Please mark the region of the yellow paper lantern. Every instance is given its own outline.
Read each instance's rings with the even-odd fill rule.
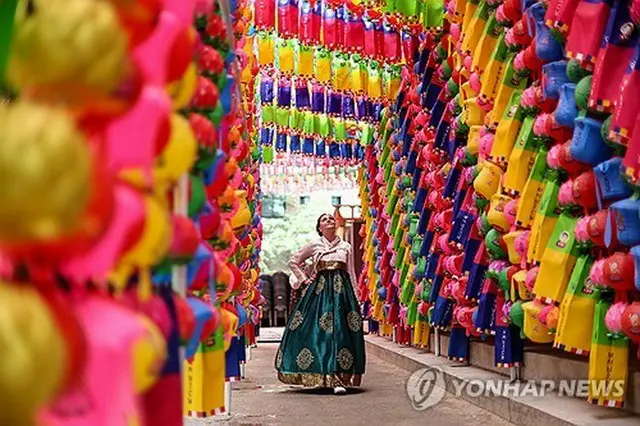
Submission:
[[[68,361],[63,337],[50,310],[41,297],[33,288],[0,282],[0,346],[2,350],[2,362],[0,362],[0,423],[4,426],[35,426],[34,416],[45,404],[50,403],[61,389],[65,379]]]
[[[112,281],[120,290],[124,288],[129,278],[136,269],[140,268],[140,286],[142,299],[146,300],[150,297],[151,287],[150,268],[160,262],[168,251],[171,241],[171,224],[168,212],[154,196],[147,195],[144,200],[146,213],[145,224],[141,237],[130,251],[124,254],[111,277]]]
[[[230,218],[231,225],[234,230],[237,234],[243,232],[246,227],[251,223],[252,216],[246,198],[246,191],[236,191],[236,197],[239,203],[239,207],[236,213]]]
[[[152,183],[157,194],[162,194],[169,186],[175,182],[185,173],[189,170],[196,160],[197,152],[197,141],[191,129],[189,122],[183,117],[177,114],[172,114],[170,119],[171,131],[169,140],[163,151],[156,160],[153,171],[153,179]],[[135,169],[130,169],[122,172],[120,177],[130,183],[141,188],[148,188],[149,182],[142,170]]]
[[[61,100],[76,104],[109,94],[116,88],[128,71],[127,36],[120,23],[116,10],[109,2],[80,0],[34,0],[20,2],[16,15],[12,47],[7,72],[8,81],[21,90],[27,90],[41,99],[45,98],[57,102]]]
[[[139,315],[139,319],[144,329],[143,335],[133,344],[133,362],[134,384],[137,393],[142,394],[151,388],[156,382],[161,373],[163,367],[167,357],[167,351],[166,342],[162,334],[157,325],[144,315]]]
[[[75,229],[89,201],[91,184],[91,154],[83,136],[77,129],[70,116],[63,111],[28,102],[18,102],[11,105],[0,106],[0,128],[2,132],[2,147],[0,154],[0,240],[7,243],[27,242],[31,241],[50,242]]]
[[[172,100],[173,110],[176,111],[187,107],[191,101],[195,91],[198,74],[196,63],[191,63],[187,69],[182,79],[170,84],[167,89],[168,92]]]
[[[165,182],[176,182],[184,173],[188,172],[196,160],[198,144],[187,119],[177,114],[171,115],[171,134],[169,142],[163,151],[160,158],[156,163],[155,172],[156,179]]]
[[[222,324],[224,335],[224,351],[226,352],[230,347],[231,339],[237,335],[238,317],[233,313],[225,309],[221,309],[221,314]]]

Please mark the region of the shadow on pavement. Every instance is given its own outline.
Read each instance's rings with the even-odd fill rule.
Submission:
[[[291,388],[289,392],[301,394],[316,395],[333,395],[333,388]],[[343,396],[347,396],[352,395],[361,394],[366,392],[366,390],[361,388],[348,388],[346,395],[340,395]]]

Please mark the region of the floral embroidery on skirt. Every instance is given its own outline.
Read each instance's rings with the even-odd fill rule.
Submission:
[[[283,335],[282,341],[276,355],[275,365],[279,379],[282,383],[314,387],[359,386],[365,370],[365,348],[360,309],[348,275],[344,270],[321,270],[297,303]]]

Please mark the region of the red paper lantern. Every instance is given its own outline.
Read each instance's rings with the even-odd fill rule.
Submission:
[[[180,80],[182,78],[188,67],[193,62],[194,50],[194,43],[195,41],[190,28],[189,28],[178,35],[174,41],[171,49],[171,53],[168,59],[169,63],[167,64],[167,81],[169,83]]]
[[[198,61],[198,65],[200,70],[211,74],[221,74],[224,70],[224,61],[218,50],[217,50],[212,47],[207,45],[203,45],[199,53]]]
[[[200,239],[199,233],[193,222],[188,217],[182,216],[172,216],[173,235],[173,239],[170,250],[170,255],[173,260],[179,262],[188,262],[197,250]]]
[[[219,91],[216,85],[212,81],[205,77],[199,76],[197,80],[195,93],[192,102],[193,107],[198,110],[211,110],[215,108],[218,102],[219,96]]]
[[[626,308],[622,315],[621,322],[621,329],[624,334],[631,340],[637,344],[640,344],[640,302],[633,302]]]
[[[206,342],[217,329],[219,324],[219,320],[214,310],[214,315],[205,322],[202,329],[199,340],[202,342]]]
[[[419,304],[418,309],[419,313],[424,317],[428,317],[428,313],[430,306],[429,304],[424,302],[425,301],[421,301]]]
[[[242,274],[239,268],[233,263],[229,263],[228,266],[232,276],[231,286],[228,290],[229,294],[236,295],[240,294],[243,290],[243,281]]]
[[[177,320],[180,338],[181,342],[187,342],[191,337],[195,331],[196,323],[195,316],[189,304],[184,298],[174,295],[173,299],[176,311]]]
[[[249,153],[249,149],[246,142],[244,140],[240,140],[238,143],[234,156],[237,161],[237,162],[241,162],[245,160],[247,157]]]
[[[576,160],[571,156],[570,149],[571,141],[566,141],[560,148],[560,154],[558,158],[561,167],[572,177],[589,170],[590,166],[584,163],[582,163]]]
[[[623,292],[635,289],[634,288],[634,274],[635,268],[632,255],[628,253],[616,253],[604,260],[603,272],[605,284],[617,291]]]
[[[225,172],[225,164],[221,161],[216,167],[213,173],[213,180],[210,185],[206,188],[208,200],[216,199],[223,193],[229,182],[229,176]]]
[[[213,150],[217,149],[218,139],[218,134],[212,122],[206,117],[198,113],[190,113],[189,118],[190,124],[194,134],[200,146],[206,149]]]
[[[159,0],[141,0],[137,1],[123,0],[110,0],[115,7],[122,25],[126,30],[129,36],[129,42],[130,46],[136,46],[148,38],[153,32],[156,26],[159,15],[162,10],[163,3]]]
[[[255,23],[256,27],[260,29],[265,28],[275,28],[275,20],[276,0],[255,0],[254,6],[255,10],[254,11]]]
[[[209,18],[207,23],[206,30],[207,35],[213,39],[217,39],[224,40],[226,39],[226,26],[221,16],[216,14],[212,14]]]
[[[144,84],[144,79],[141,71],[138,65],[132,63],[127,75],[113,92],[103,99],[99,98],[93,99],[83,105],[81,110],[78,111],[77,120],[78,125],[89,138],[95,137],[101,140],[104,136],[105,128],[110,125],[112,121],[128,112],[138,100]]]
[[[572,188],[573,197],[580,206],[589,210],[594,209],[598,206],[595,185],[595,177],[592,171],[580,175],[574,180]]]
[[[220,227],[221,221],[221,216],[217,207],[218,206],[212,206],[211,212],[201,215],[199,222],[200,226],[200,230],[202,237],[208,240],[214,237],[217,233]]]

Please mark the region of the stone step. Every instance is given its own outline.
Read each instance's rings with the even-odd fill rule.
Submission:
[[[261,327],[258,335],[256,339],[258,343],[266,343],[279,342],[282,340],[282,336],[284,332],[285,327]]]
[[[547,392],[542,396],[539,387],[535,395],[519,396],[511,394],[487,395],[476,396],[462,392],[459,396],[467,401],[520,426],[594,426],[598,425],[617,426],[640,426],[640,416],[615,408],[606,408],[588,404],[584,399],[560,396],[553,392]],[[426,368],[431,368],[440,372],[443,379],[440,383],[450,393],[455,394],[456,385],[465,381],[486,380],[505,381],[504,375],[474,367],[461,365],[444,357],[439,357],[422,349],[395,344],[388,338],[370,335],[366,337],[366,351],[408,371],[415,371]]]

